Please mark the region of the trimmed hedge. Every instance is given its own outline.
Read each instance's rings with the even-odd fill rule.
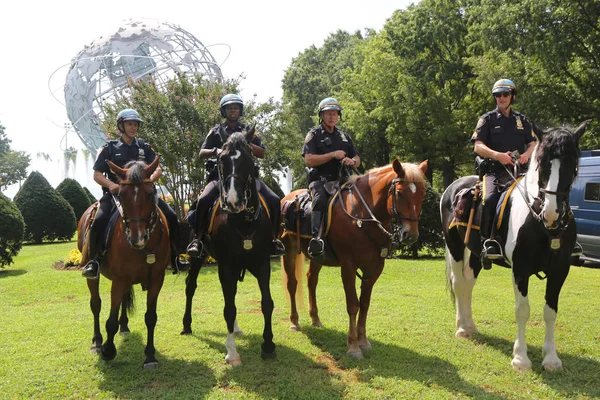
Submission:
[[[88,196],[85,192],[80,184],[75,180],[70,178],[66,178],[57,186],[56,191],[69,202],[74,211],[77,222],[78,221],[87,208],[92,204]]]
[[[16,204],[0,192],[0,268],[9,265],[13,262],[13,257],[17,255],[21,248],[23,242],[25,225],[23,217]]]
[[[87,187],[83,187],[84,192],[85,192],[89,199],[91,203],[89,204],[92,204],[96,202],[97,200],[96,198]]]
[[[25,227],[24,240],[36,243],[40,243],[45,240],[50,241],[57,240],[70,240],[74,235],[76,228],[76,218],[72,207],[48,182],[41,173],[34,171],[28,177],[19,191],[15,196],[14,201],[21,213],[25,222]]]

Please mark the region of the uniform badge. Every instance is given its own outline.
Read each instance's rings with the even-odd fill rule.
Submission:
[[[522,130],[524,129],[523,124],[519,116],[516,116],[516,121],[517,129]]]

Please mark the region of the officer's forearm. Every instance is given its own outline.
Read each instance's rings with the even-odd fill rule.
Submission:
[[[94,171],[93,180],[101,186],[107,188],[109,188],[110,183],[112,183],[109,179],[104,176],[100,171]]]
[[[323,164],[335,158],[335,152],[328,152],[330,153],[322,154],[305,154],[304,159],[305,157],[305,162],[306,166],[310,168],[318,166]]]
[[[203,159],[209,158],[215,156],[216,156],[214,149],[201,149],[199,155],[200,158]]]

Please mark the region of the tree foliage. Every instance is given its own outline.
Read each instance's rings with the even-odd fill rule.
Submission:
[[[25,181],[21,188],[15,196],[14,201],[22,214],[25,224],[24,240],[36,243],[40,243],[45,240],[47,241],[60,240],[70,240],[74,235],[76,228],[76,219],[73,209],[70,205],[48,182],[40,172],[33,171]]]
[[[22,246],[25,225],[21,213],[16,205],[7,197],[0,193],[0,268],[9,265],[13,262],[13,257],[17,255]]]
[[[0,125],[0,190],[4,189],[13,184],[22,181],[27,175],[27,169],[30,163],[30,157],[25,151],[15,151],[11,150],[10,145],[11,142],[6,135],[4,126]]]
[[[70,178],[66,178],[57,186],[56,191],[70,204],[74,211],[77,222],[82,215],[92,203],[90,199],[80,184],[75,180]]]

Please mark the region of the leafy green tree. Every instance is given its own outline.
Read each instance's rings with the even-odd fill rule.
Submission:
[[[13,262],[13,257],[17,255],[22,246],[25,225],[23,218],[17,206],[7,197],[0,193],[0,268],[9,265]]]
[[[87,196],[90,202],[90,204],[92,204],[98,200],[96,198],[87,187],[83,187],[83,189]]]
[[[25,230],[24,237],[26,241],[31,241],[35,243],[40,243],[45,240],[52,241],[56,239],[61,240],[70,240],[75,232],[76,228],[76,219],[73,209],[67,201],[54,189],[51,186],[41,173],[34,170],[25,181],[21,188],[15,196],[14,201],[21,213],[25,222]]]
[[[10,139],[6,136],[4,126],[0,125],[0,190],[4,189],[13,184],[22,181],[27,175],[27,169],[30,163],[30,157],[25,151],[14,151],[10,149]]]
[[[73,209],[75,214],[76,219],[78,222],[82,215],[92,203],[80,184],[75,180],[70,178],[66,178],[57,186],[56,190],[62,197],[66,199]]]

